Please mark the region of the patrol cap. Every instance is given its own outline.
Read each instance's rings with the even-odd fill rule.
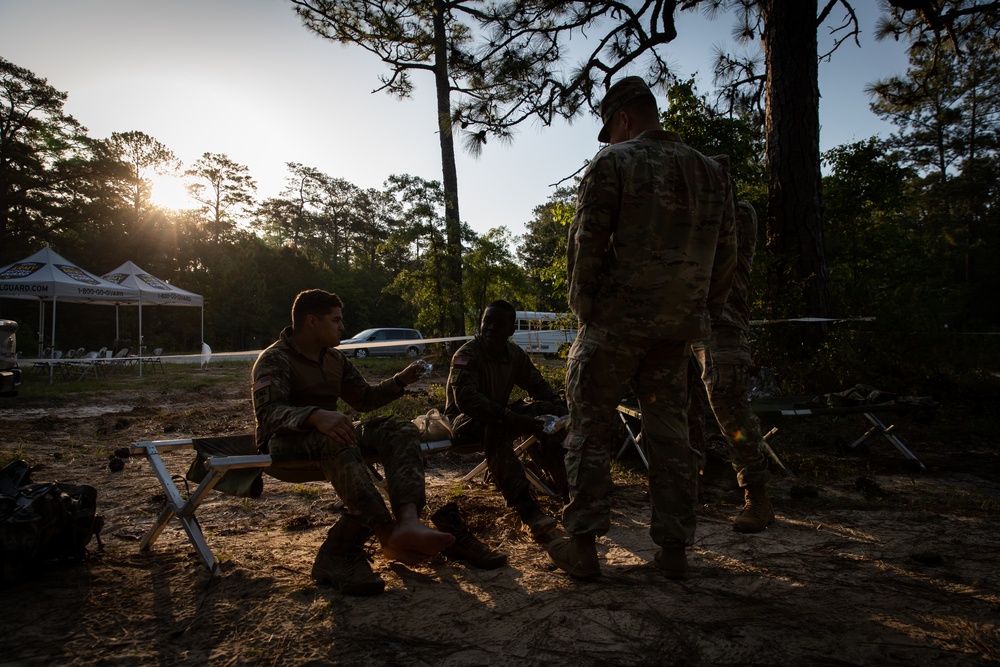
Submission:
[[[628,103],[643,96],[653,97],[651,90],[643,79],[638,76],[628,76],[618,81],[610,87],[600,104],[600,113],[604,124],[598,135],[598,140],[603,143],[608,143],[610,139],[609,134],[609,122],[618,111]]]

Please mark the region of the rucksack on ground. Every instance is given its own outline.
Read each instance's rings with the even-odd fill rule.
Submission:
[[[30,478],[30,465],[17,459],[0,469],[0,563],[3,583],[13,583],[28,570],[57,561],[79,561],[86,557],[88,545],[95,536],[101,549],[99,533],[103,525],[103,518],[96,514],[97,489],[89,485],[54,482],[34,484]]]

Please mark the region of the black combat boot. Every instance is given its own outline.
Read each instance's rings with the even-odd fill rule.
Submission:
[[[329,530],[327,538],[321,546],[312,569],[312,577],[319,583],[333,585],[346,595],[368,596],[384,592],[385,585],[381,577],[373,572],[364,549],[365,543],[372,534],[372,530],[357,517],[350,514],[344,514],[340,520]]]
[[[435,527],[440,531],[452,534],[456,539],[452,545],[441,553],[450,560],[460,560],[465,561],[477,568],[484,569],[494,569],[507,565],[507,555],[493,550],[470,532],[460,512],[456,502],[450,502],[436,511],[430,518]]]
[[[678,547],[663,547],[656,552],[654,559],[654,565],[663,572],[666,577],[673,580],[683,580],[688,578],[689,572],[685,547],[682,546]]]

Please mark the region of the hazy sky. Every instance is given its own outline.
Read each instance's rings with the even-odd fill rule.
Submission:
[[[169,147],[189,166],[204,152],[223,153],[248,168],[258,183],[258,198],[276,196],[283,187],[287,162],[298,162],[364,187],[380,187],[390,174],[407,173],[435,180],[442,178],[431,75],[413,74],[417,92],[411,100],[399,101],[383,93],[371,94],[385,69],[376,57],[360,49],[323,40],[306,31],[285,0],[0,0],[0,56],[35,73],[69,96],[65,109],[88,128],[90,136],[104,138],[113,132],[142,131]],[[522,233],[534,207],[546,201],[554,183],[574,173],[597,149],[598,119],[585,115],[570,125],[559,120],[553,127],[524,126],[509,145],[488,144],[478,161],[462,153],[458,160],[460,208],[463,219],[479,232],[505,225],[515,234]],[[847,43],[820,69],[822,149],[892,131],[869,111],[864,86],[875,79],[905,71],[904,45],[875,42],[872,35],[878,13],[872,0],[855,0],[862,26],[861,49]],[[728,44],[734,19],[726,15],[710,22],[697,13],[682,12],[676,20],[680,37],[662,51],[682,78],[697,73],[699,92],[710,93],[712,46]]]

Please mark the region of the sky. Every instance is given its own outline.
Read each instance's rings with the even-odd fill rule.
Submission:
[[[169,147],[188,167],[205,152],[220,153],[249,168],[261,199],[278,195],[285,184],[287,162],[297,162],[365,188],[380,188],[390,174],[409,174],[436,181],[442,178],[431,75],[414,74],[415,94],[403,102],[384,93],[372,93],[386,68],[369,52],[321,39],[305,29],[286,0],[0,0],[0,56],[47,79],[50,85],[68,94],[65,110],[88,128],[90,137],[105,138],[113,132],[141,131]],[[459,210],[464,221],[479,233],[499,226],[521,235],[536,206],[548,200],[556,183],[573,175],[598,149],[599,118],[587,114],[570,123],[558,120],[550,127],[524,125],[509,144],[488,144],[478,159],[458,153]],[[821,150],[893,131],[870,112],[865,86],[877,79],[906,72],[904,44],[873,40],[878,11],[871,0],[854,0],[861,24],[861,49],[849,42],[820,67]],[[733,18],[724,14],[712,21],[695,12],[681,12],[677,17],[678,38],[662,50],[666,58],[683,79],[696,74],[699,93],[710,93],[712,47],[729,44]],[[181,187],[158,184],[154,196],[161,204],[180,207]],[[820,47],[828,39],[823,28]],[[658,94],[661,109],[668,102]]]

